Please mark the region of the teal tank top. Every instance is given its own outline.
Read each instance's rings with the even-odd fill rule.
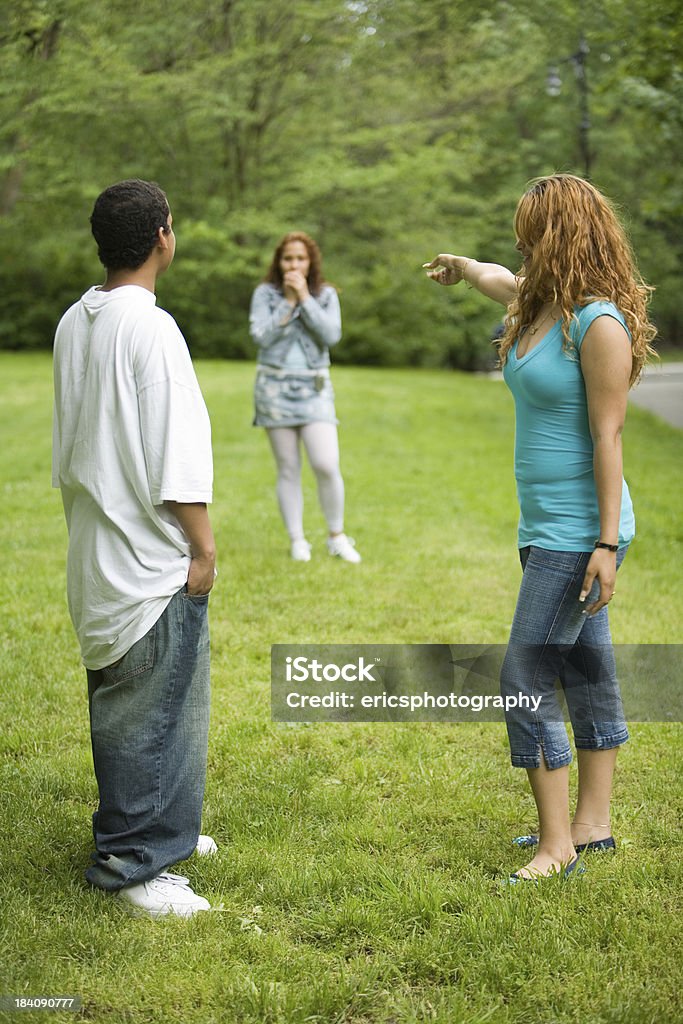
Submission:
[[[556,322],[542,340],[521,359],[516,356],[517,342],[510,349],[504,368],[504,378],[514,398],[516,415],[515,453],[515,473],[520,511],[518,542],[519,548],[531,545],[558,551],[592,551],[600,529],[598,505],[593,469],[593,446],[590,432],[585,387],[579,359],[580,346],[591,323],[599,316],[610,315],[626,328],[625,319],[611,302],[595,301],[583,307],[575,307],[576,318],[569,332],[575,347],[569,352],[564,351],[561,323]],[[630,542],[635,534],[635,520],[628,485],[623,481],[618,541],[620,545]]]

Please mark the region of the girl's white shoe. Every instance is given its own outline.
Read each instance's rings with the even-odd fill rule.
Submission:
[[[311,545],[304,539],[303,538],[292,541],[291,546],[291,558],[296,561],[307,562],[311,560]]]
[[[362,559],[360,555],[355,549],[355,541],[343,533],[336,536],[328,538],[327,543],[328,551],[331,556],[339,557],[344,560],[353,563],[360,563]]]

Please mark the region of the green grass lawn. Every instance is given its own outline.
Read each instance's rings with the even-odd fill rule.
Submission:
[[[203,361],[197,368],[213,421],[215,464],[214,520],[221,572],[210,604],[213,648],[213,712],[204,828],[221,846],[217,858],[184,865],[195,888],[219,908],[190,922],[131,920],[108,895],[88,889],[83,877],[91,846],[89,817],[97,800],[89,746],[85,678],[66,609],[64,571],[66,535],[58,492],[50,491],[51,367],[48,355],[0,355],[3,601],[2,605],[2,861],[0,994],[80,996],[82,1019],[95,1022],[271,1022],[275,1024],[393,1024],[422,1021],[474,1024],[657,1024],[680,1021],[677,886],[680,893],[681,731],[677,724],[636,724],[620,758],[613,823],[621,848],[617,858],[591,859],[586,876],[575,883],[505,889],[498,881],[522,862],[509,839],[536,824],[524,773],[510,769],[504,725],[354,724],[282,725],[269,719],[271,643],[505,643],[520,578],[514,539],[517,514],[512,473],[513,410],[504,384],[487,378],[423,371],[341,368],[334,371],[347,497],[347,526],[365,560],[357,567],[329,559],[310,472],[306,474],[307,532],[315,556],[310,564],[292,563],[275,504],[273,463],[263,432],[250,427],[252,365]],[[625,435],[626,472],[640,524],[612,608],[613,636],[620,643],[683,643],[683,516],[680,498],[681,433],[632,407]],[[79,1014],[50,1013],[47,1020],[74,1020]]]

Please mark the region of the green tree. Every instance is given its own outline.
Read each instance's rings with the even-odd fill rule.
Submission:
[[[326,273],[341,289],[346,336],[336,358],[362,362],[473,367],[488,365],[497,311],[473,292],[446,293],[429,285],[419,271],[421,262],[444,248],[516,266],[510,223],[517,198],[530,178],[556,169],[582,172],[585,148],[581,103],[588,103],[591,176],[625,208],[644,276],[658,286],[654,306],[662,337],[681,344],[677,281],[681,268],[681,27],[675,0],[598,0],[587,15],[580,0],[562,0],[551,8],[537,0],[452,0],[245,0],[150,0],[142,6],[129,0],[7,0],[0,13],[0,346],[17,348],[49,345],[56,320],[67,304],[100,274],[86,224],[94,197],[109,182],[133,175],[158,180],[169,193],[179,237],[177,264],[160,286],[160,301],[176,315],[196,354],[251,357],[246,321],[248,302],[280,234],[295,227],[310,231],[323,247]],[[547,95],[548,69],[555,65],[563,81],[559,95]],[[583,84],[574,75],[581,34],[586,40]]]

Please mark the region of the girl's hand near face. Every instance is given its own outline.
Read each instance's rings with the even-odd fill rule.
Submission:
[[[303,304],[310,295],[306,278],[301,272],[294,270],[284,272],[283,279],[283,285],[285,296],[289,301],[295,300]]]

